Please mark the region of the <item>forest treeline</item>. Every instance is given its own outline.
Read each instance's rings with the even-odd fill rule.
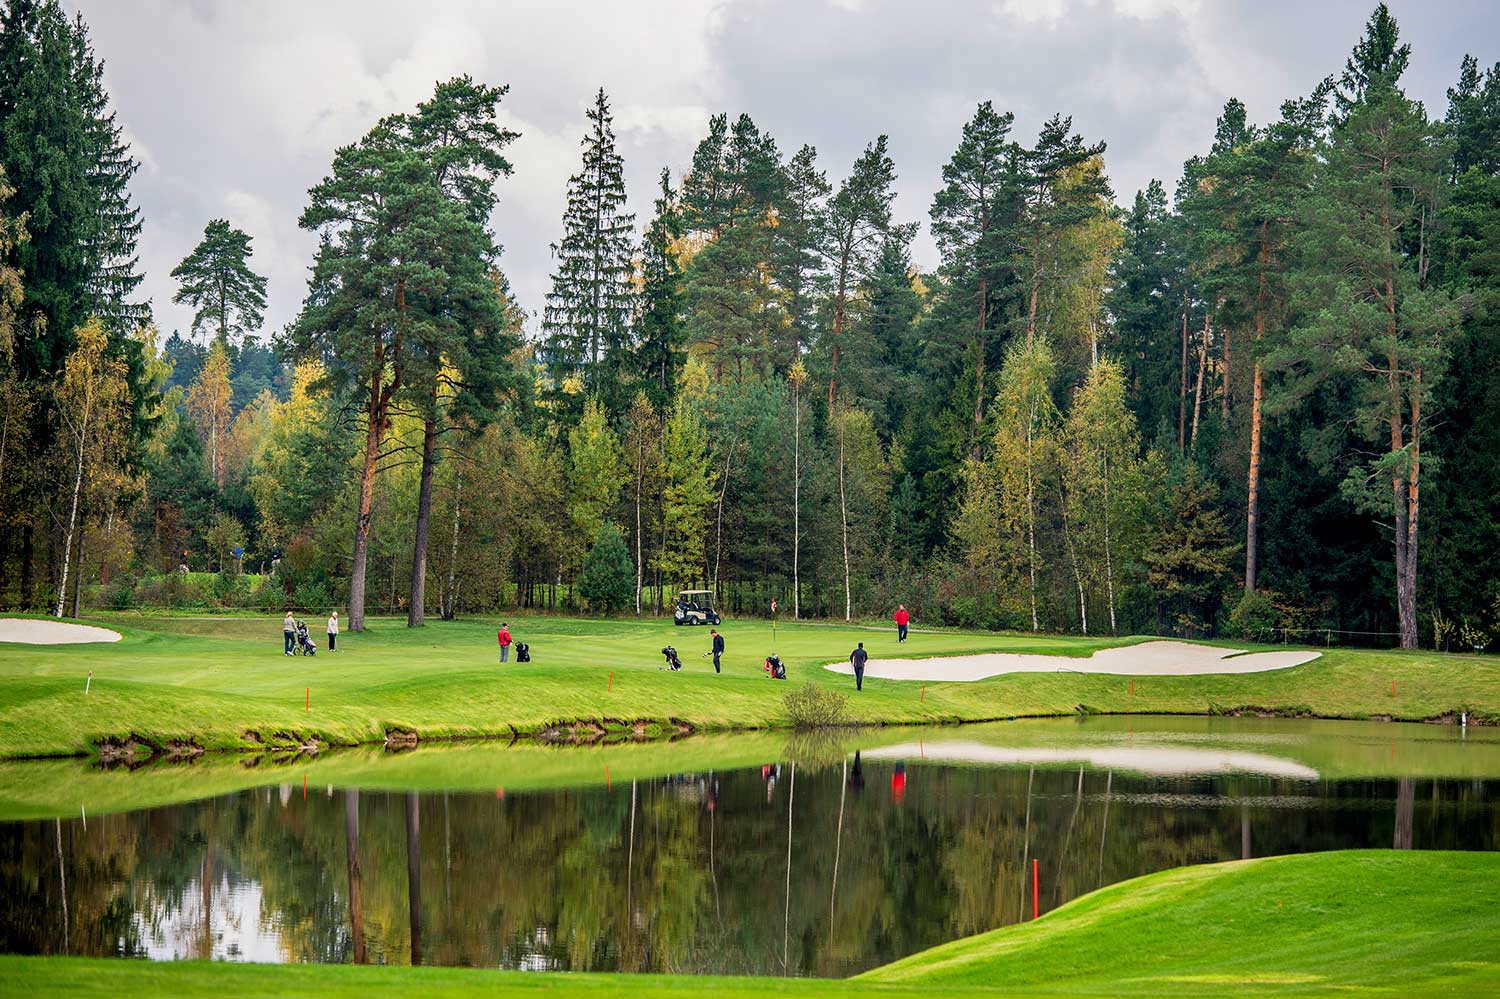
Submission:
[[[874,136],[853,163],[824,164],[811,144],[785,150],[748,115],[713,115],[685,170],[663,171],[651,206],[628,205],[608,97],[602,89],[585,114],[579,171],[569,181],[546,302],[516,302],[489,218],[512,170],[500,111],[507,89],[459,76],[336,152],[298,220],[320,240],[298,318],[263,336],[266,283],[254,270],[251,238],[225,218],[207,222],[201,244],[172,272],[194,325],[163,339],[135,297],[140,219],[127,190],[136,166],[112,113],[85,25],[50,0],[0,4],[0,261],[0,602],[62,614],[91,605],[344,606],[358,630],[368,609],[405,611],[409,621],[516,606],[658,613],[681,587],[711,589],[731,613],[865,616],[905,603],[921,622],[1088,633],[1145,631],[1474,647],[1500,620],[1500,70],[1465,56],[1440,118],[1402,89],[1410,50],[1381,4],[1341,69],[1261,123],[1233,99],[1172,186],[1155,180],[1122,208],[1108,179],[1106,144],[1057,114],[1031,135],[988,101],[964,125],[929,205],[899,205],[887,136]],[[909,245],[924,220],[942,256],[935,270],[914,266]]]

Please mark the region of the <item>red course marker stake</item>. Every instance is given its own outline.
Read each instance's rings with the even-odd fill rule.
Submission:
[[[310,687],[305,689],[305,710],[310,712]]]
[[[1134,689],[1135,685],[1134,683],[1134,679],[1132,678],[1129,683],[1129,692],[1132,697],[1134,694]]]
[[[307,797],[307,775],[304,773],[303,796],[304,802]]]
[[[611,790],[611,783],[608,764],[605,766],[606,786],[607,790]]]
[[[921,694],[919,698],[919,702],[925,702],[925,685],[924,683],[921,689]]]
[[[1391,697],[1395,698],[1396,694],[1396,686],[1393,678],[1391,681]]]
[[[1038,871],[1038,860],[1034,858],[1033,861],[1033,920],[1037,919],[1039,915],[1039,894]]]
[[[612,692],[613,671],[611,671],[609,675],[609,680],[608,685],[607,692]]]

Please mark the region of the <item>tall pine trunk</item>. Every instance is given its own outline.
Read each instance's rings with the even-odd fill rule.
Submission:
[[[433,483],[435,466],[436,424],[438,400],[438,389],[435,381],[429,396],[423,431],[423,445],[417,513],[415,531],[408,617],[408,627],[419,627],[425,624],[425,589]]]
[[[979,311],[976,335],[975,384],[976,397],[974,414],[975,450],[976,457],[979,451],[978,437],[983,420],[985,394],[985,381],[987,345],[986,327],[987,323],[987,280],[981,277],[979,285]]]
[[[369,539],[372,515],[374,482],[382,433],[383,414],[379,405],[380,393],[379,384],[380,374],[378,370],[372,376],[371,393],[367,414],[367,433],[360,482],[359,501],[355,532],[349,596],[349,630],[355,632],[365,630],[366,581]]]
[[[1179,417],[1178,436],[1179,454],[1186,449],[1186,422],[1189,376],[1189,364],[1188,301],[1186,293],[1184,294],[1181,330],[1181,351],[1179,393]]]
[[[643,541],[642,500],[644,472],[644,458],[645,442],[644,435],[637,430],[637,476],[635,496],[635,540],[636,544],[635,611],[638,617],[642,612],[641,596],[643,581]]]
[[[847,511],[846,482],[845,421],[847,414],[838,414],[839,424],[839,490],[845,601],[845,622],[852,621],[852,604],[850,576],[849,536]]]
[[[449,565],[441,615],[444,620],[453,620],[456,616],[456,605],[458,589],[456,569],[459,543],[461,508],[464,478],[461,469],[456,476]]]
[[[793,382],[794,428],[794,521],[793,544],[793,586],[794,620],[800,619],[800,394],[798,382]]]

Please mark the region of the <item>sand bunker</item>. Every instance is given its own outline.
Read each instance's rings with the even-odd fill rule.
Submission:
[[[1086,659],[1034,654],[992,653],[904,660],[869,659],[864,673],[870,678],[929,681],[975,681],[1004,674],[1032,672],[1067,672],[1139,676],[1173,676],[1247,673],[1283,669],[1310,662],[1321,654],[1308,650],[1247,653],[1243,651],[1175,641],[1153,641],[1130,646],[1101,650]],[[825,666],[829,670],[850,675],[854,672],[848,661]]]
[[[117,632],[104,628],[57,621],[13,618],[0,618],[0,642],[39,645],[73,644],[120,641],[121,635]]]
[[[1097,769],[1120,769],[1151,775],[1213,775],[1231,773],[1253,773],[1300,780],[1317,780],[1319,771],[1295,761],[1256,752],[1176,746],[1147,746],[1105,745],[1058,748],[1004,747],[965,741],[922,742],[864,750],[864,759],[928,760],[987,764],[1057,766],[1084,763]]]

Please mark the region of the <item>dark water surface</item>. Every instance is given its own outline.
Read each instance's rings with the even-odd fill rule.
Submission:
[[[1043,912],[1101,886],[1165,868],[1246,857],[1354,847],[1493,850],[1500,845],[1500,744],[1428,727],[1425,753],[1398,752],[1392,726],[1200,725],[1184,736],[1181,723],[1135,719],[1128,724],[976,727],[889,737],[858,752],[806,752],[759,766],[553,790],[394,792],[283,783],[182,804],[107,815],[0,823],[0,951],[177,958],[498,966],[506,968],[841,976],[857,973],[930,946],[1031,916],[1035,859]]]

